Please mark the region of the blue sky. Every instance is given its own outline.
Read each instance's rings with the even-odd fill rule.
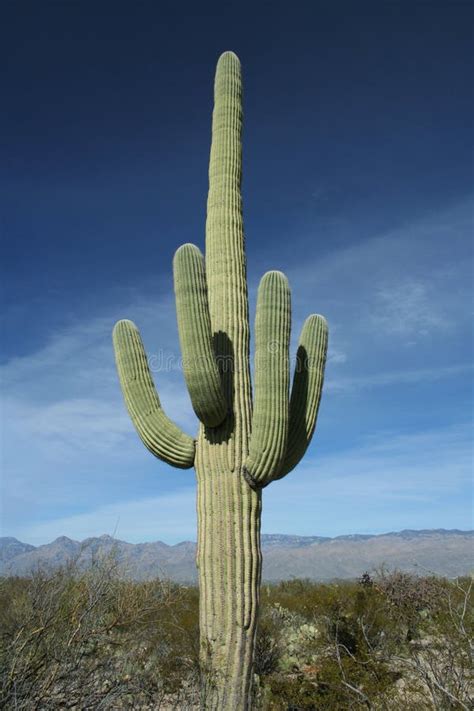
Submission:
[[[247,3],[170,6],[165,3],[44,3],[40,6],[11,3],[5,8],[1,44],[7,63],[1,122],[2,344],[0,371],[2,390],[2,533],[38,545],[63,534],[77,539],[108,533],[130,541],[195,539],[195,475],[162,465],[142,447],[124,410],[113,359],[110,333],[117,318],[131,318],[140,326],[165,410],[192,435],[197,427],[180,370],[171,263],[174,251],[189,240],[203,248],[213,75],[219,53],[232,48],[241,58],[244,76],[244,210],[252,322],[258,278],[269,268],[286,271],[292,287],[294,342],[308,313],[325,313],[331,328],[326,384],[316,435],[304,461],[289,476],[264,490],[263,531],[309,535],[334,535],[431,527],[472,528],[472,221],[474,201],[472,159],[472,5],[458,2],[261,3],[258,11]]]

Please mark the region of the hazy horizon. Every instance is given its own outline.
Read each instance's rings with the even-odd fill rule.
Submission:
[[[321,536],[316,533],[312,535],[300,536],[297,534],[291,534],[271,532],[262,534],[262,539],[272,536],[305,538],[326,538],[329,540],[336,538],[347,538],[359,536],[370,537],[395,535],[403,533],[427,533],[440,532],[450,534],[455,534],[459,533],[463,534],[474,533],[474,529],[403,529],[400,531],[389,531],[382,533],[372,534],[368,533],[364,534],[355,533],[331,537]],[[81,543],[89,539],[110,538],[118,542],[132,543],[112,534],[103,533],[80,540],[73,539],[68,536],[61,535],[50,541],[32,544],[25,540],[19,540],[14,536],[4,535],[0,536],[0,540],[5,539],[14,539],[21,543],[36,546],[47,545],[54,542],[59,539],[66,538],[74,542]],[[159,537],[151,541],[138,541],[132,545],[144,543],[162,543],[166,545],[173,546],[179,545],[183,543],[189,543],[196,544],[196,540],[182,540],[175,543],[170,543]]]

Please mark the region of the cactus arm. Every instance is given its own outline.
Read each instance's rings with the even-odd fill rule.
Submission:
[[[194,411],[202,423],[209,427],[215,427],[222,423],[227,414],[227,404],[223,393],[219,371],[213,348],[210,317],[209,312],[204,257],[198,248],[191,244],[185,244],[176,251],[173,263],[174,271],[174,283],[178,324],[184,374]]]
[[[163,412],[159,398],[154,386],[142,341],[138,330],[132,321],[122,320],[115,325],[113,336],[117,368],[126,405],[135,428],[146,447],[158,458],[175,467],[185,469],[192,467],[194,463],[195,447],[194,440],[179,429]]]
[[[290,414],[287,453],[281,470],[273,479],[280,479],[291,471],[298,463],[303,456],[311,440],[315,428],[322,390],[328,342],[328,328],[326,320],[321,315],[311,315],[306,320],[301,333],[297,354],[297,359],[293,381],[290,403]]]
[[[259,284],[255,328],[255,347],[254,408],[248,458],[245,464],[244,474],[249,484],[255,487],[264,487],[278,474],[284,461],[287,444],[289,413],[289,348],[291,321],[291,297],[287,278],[280,272],[275,271],[266,273]]]

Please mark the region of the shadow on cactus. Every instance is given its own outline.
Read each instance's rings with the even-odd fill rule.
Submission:
[[[184,374],[193,408],[201,424],[195,440],[183,432],[165,415],[155,389],[138,329],[130,320],[119,321],[114,330],[116,361],[125,401],[132,420],[143,443],[156,457],[180,469],[195,467],[197,478],[198,541],[197,564],[199,570],[201,661],[203,673],[202,707],[208,709],[249,709],[251,702],[251,687],[261,572],[260,528],[262,489],[290,472],[304,455],[314,432],[322,388],[328,336],[326,320],[320,315],[308,316],[301,333],[290,398],[289,351],[291,319],[291,299],[288,281],[280,271],[265,273],[259,285],[255,325],[255,370],[253,398],[250,378],[249,345],[250,336],[241,191],[241,138],[242,114],[240,61],[233,52],[225,52],[218,61],[215,80],[206,228],[206,257],[191,243],[178,248],[173,263],[177,316]]]

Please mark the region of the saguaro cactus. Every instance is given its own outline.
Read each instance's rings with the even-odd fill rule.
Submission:
[[[264,274],[259,287],[255,327],[255,380],[253,401],[250,381],[248,304],[241,193],[241,71],[238,57],[227,51],[219,58],[216,73],[206,230],[206,259],[195,245],[185,244],[177,251],[173,262],[178,325],[185,378],[194,410],[201,423],[196,440],[183,433],[163,412],[151,375],[138,329],[128,320],[118,322],[114,330],[116,360],[124,397],[132,420],[145,446],[157,457],[174,466],[185,469],[194,466],[197,476],[198,543],[197,564],[199,570],[201,658],[203,677],[202,708],[244,710],[250,708],[252,674],[261,571],[260,531],[262,488],[292,471],[307,449],[314,430],[321,394],[327,347],[327,323],[321,315],[310,315],[302,328],[290,399],[289,392],[290,289],[285,275],[275,270]]]

